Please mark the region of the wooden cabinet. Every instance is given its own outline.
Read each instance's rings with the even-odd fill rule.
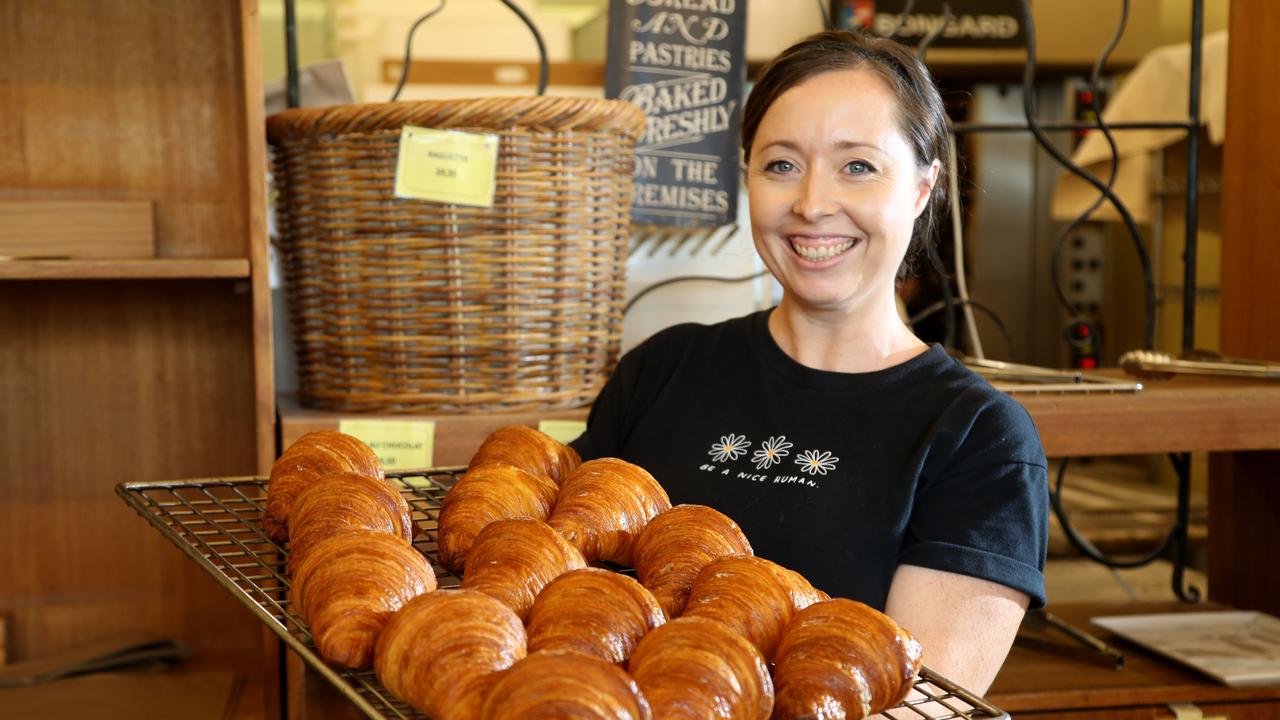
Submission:
[[[236,717],[278,716],[278,650],[253,616],[113,495],[118,482],[251,474],[268,468],[274,455],[274,403],[265,224],[265,166],[257,9],[255,0],[0,0],[0,200],[143,200],[154,204],[155,257],[123,260],[37,260],[0,262],[0,613],[11,612],[8,642],[9,661],[37,659],[132,628],[179,639],[193,650],[190,667],[235,671],[242,679]]]

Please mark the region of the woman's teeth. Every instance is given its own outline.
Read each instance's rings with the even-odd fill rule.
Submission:
[[[802,257],[811,261],[823,261],[844,253],[854,245],[854,241],[848,241],[838,244],[815,247],[800,245],[795,243],[791,243],[794,250]]]

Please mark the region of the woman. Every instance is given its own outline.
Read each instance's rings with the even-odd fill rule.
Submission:
[[[757,250],[784,291],[777,308],[711,326],[681,325],[660,332],[626,355],[593,407],[586,432],[573,445],[586,458],[616,455],[645,467],[664,485],[673,502],[712,505],[738,522],[760,555],[802,572],[822,590],[882,608],[922,641],[925,663],[973,691],[985,692],[1007,653],[1025,609],[1044,605],[1043,568],[1047,542],[1047,480],[1044,453],[1026,410],[950,358],[941,347],[923,344],[900,319],[895,304],[895,285],[927,245],[943,195],[947,132],[941,100],[923,64],[897,43],[850,32],[825,32],[806,39],[781,54],[764,72],[745,104],[742,138],[753,235]]]

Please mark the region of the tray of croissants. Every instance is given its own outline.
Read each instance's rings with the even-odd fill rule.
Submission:
[[[267,478],[190,482],[202,499],[180,501],[184,484],[125,483],[116,491],[257,612],[298,653],[369,716],[448,720],[572,718],[622,720],[706,719],[967,718],[1008,716],[921,665],[921,644],[887,615],[854,600],[830,597],[797,572],[753,554],[749,540],[732,519],[706,505],[672,505],[661,485],[646,469],[617,458],[582,461],[572,448],[529,426],[507,426],[490,433],[465,468],[409,473],[384,472],[374,451],[355,437],[334,431],[309,432],[285,450]],[[183,517],[214,525],[237,519],[246,527],[226,531],[231,541],[209,543],[210,530],[191,531]],[[245,556],[259,561],[266,572],[245,573]]]

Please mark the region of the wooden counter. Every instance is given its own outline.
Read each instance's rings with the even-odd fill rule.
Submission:
[[[1202,611],[1222,608],[1213,604],[1187,605],[1175,601],[1166,603],[1085,604],[1051,607],[1052,613],[1125,653],[1125,666],[1118,670],[1104,662],[1096,662],[1069,654],[1015,644],[987,696],[991,702],[1015,717],[1039,720],[1091,719],[1121,720],[1175,717],[1169,703],[1191,704],[1203,711],[1205,718],[1226,717],[1235,720],[1280,720],[1280,686],[1256,688],[1231,688],[1140,648],[1089,622],[1093,616]],[[1055,632],[1038,636],[1068,643],[1066,637]]]

